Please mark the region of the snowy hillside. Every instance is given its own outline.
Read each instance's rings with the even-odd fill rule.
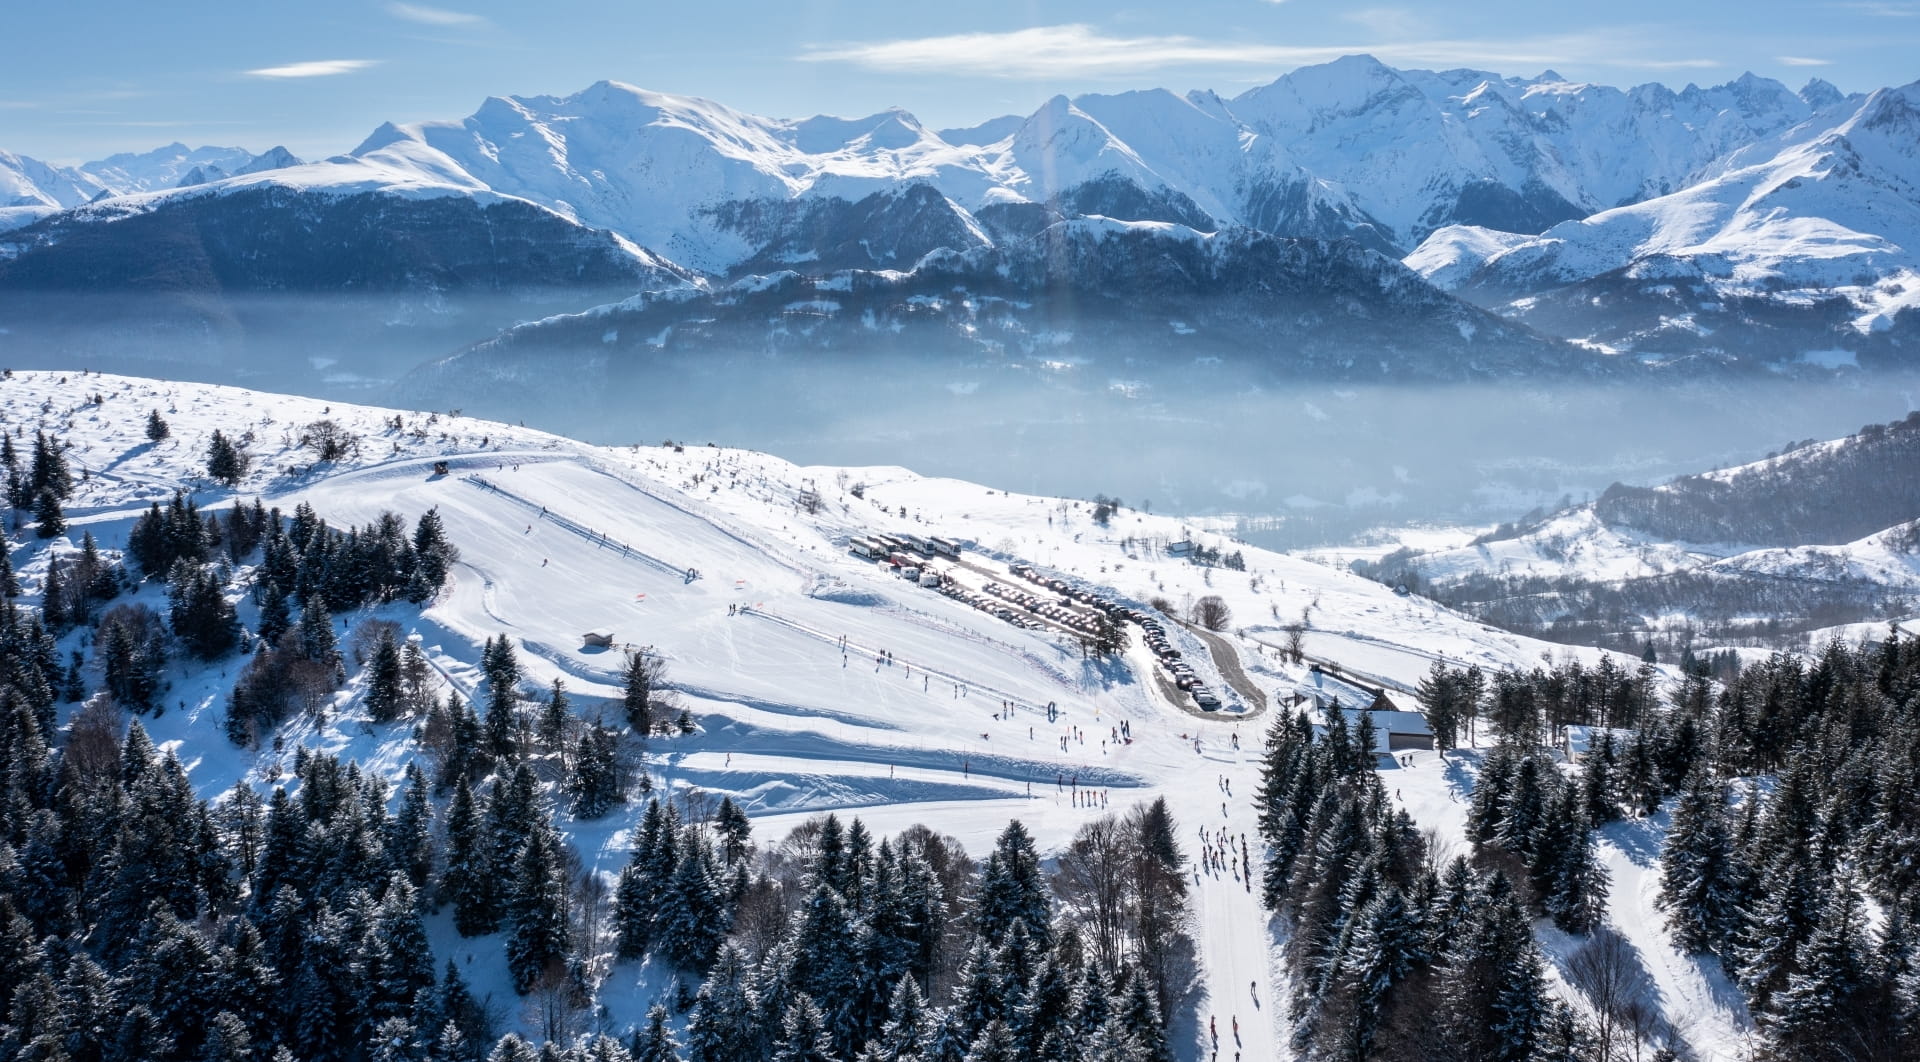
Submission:
[[[1439,598],[1507,627],[1553,633],[1552,637],[1610,645],[1658,638],[1681,645],[1697,633],[1709,641],[1758,639],[1760,644],[1798,644],[1804,634],[1853,623],[1898,619],[1913,613],[1920,598],[1920,493],[1920,414],[1889,425],[1871,425],[1844,439],[1799,444],[1759,461],[1680,478],[1648,489],[1616,484],[1592,502],[1502,526],[1465,544],[1417,545],[1359,560],[1355,567],[1391,581],[1411,575]]]
[[[1406,692],[1436,660],[1493,668],[1530,666],[1547,653],[1594,663],[1601,654],[1517,638],[1348,573],[1234,544],[1209,526],[1120,509],[1103,527],[1085,502],[1024,496],[893,468],[797,467],[770,455],[690,444],[597,449],[525,429],[450,415],[351,407],[227,388],[105,376],[14,373],[0,383],[0,424],[61,439],[77,481],[62,536],[8,545],[30,602],[44,585],[49,553],[70,554],[84,532],[111,554],[125,544],[135,516],[185,483],[205,512],[256,497],[287,512],[304,501],[339,528],[436,509],[460,555],[448,589],[422,609],[397,602],[341,616],[347,629],[377,617],[418,635],[441,685],[471,698],[481,685],[480,642],[504,634],[519,653],[528,690],[563,679],[579,715],[617,718],[625,654],[583,644],[582,632],[598,632],[664,660],[671,692],[692,712],[696,732],[653,742],[644,769],[667,791],[731,796],[750,814],[763,845],[822,810],[856,813],[881,836],[921,821],[983,853],[1009,817],[1026,822],[1043,852],[1057,852],[1099,807],[1121,808],[1165,796],[1186,841],[1198,830],[1253,833],[1259,745],[1278,698],[1308,678],[1282,654],[1283,626],[1304,620],[1305,653],[1371,683]],[[1047,622],[1016,625],[848,552],[850,538],[880,532],[951,536],[969,543],[959,560],[923,562],[961,585],[1027,585],[1006,566],[1022,561],[1136,608],[1217,594],[1234,619],[1208,639],[1169,619],[1167,634],[1226,705],[1206,713],[1165,678],[1137,631],[1120,659],[1096,661]],[[231,745],[222,730],[233,680],[220,663],[171,669],[161,712],[143,721],[159,744],[180,754],[201,797],[285,776],[300,745],[353,758],[394,783],[419,751],[409,724],[371,722],[363,670],[315,711],[298,713],[256,751]],[[1201,1059],[1206,1015],[1235,1016],[1249,1058],[1286,1058],[1282,996],[1257,894],[1238,862],[1192,875],[1201,993],[1172,1026],[1178,1057]],[[1657,920],[1623,906],[1619,927],[1659,976],[1670,1018],[1683,1026],[1703,1059],[1729,1059],[1743,1021],[1675,951]],[[1419,824],[1457,842],[1474,763],[1420,753],[1385,777]],[[459,960],[512,1024],[533,1031],[531,1010],[515,1011],[491,938],[458,938],[442,915],[429,922],[438,958]],[[639,807],[630,804],[604,819],[558,819],[586,870],[609,878],[625,864]],[[620,964],[597,990],[615,1030],[637,1024],[664,982],[658,967]],[[252,469],[232,491],[206,479],[204,454],[217,428],[252,456]],[[1244,555],[1244,570],[1200,566],[1167,551],[1183,539]],[[345,457],[322,464],[302,442],[324,420],[353,442]],[[1615,895],[1631,901],[1639,870],[1617,861]],[[166,608],[164,589],[149,581],[131,599]],[[144,433],[150,412],[171,428],[158,443]],[[238,594],[241,623],[260,622],[256,603]]]

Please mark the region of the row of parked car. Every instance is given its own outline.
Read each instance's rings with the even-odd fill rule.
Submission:
[[[1089,591],[1075,588],[1065,580],[1024,564],[1011,567],[1014,574],[1104,612],[1115,620],[1134,623],[1141,628],[1146,646],[1154,653],[1159,664],[1167,671],[1177,687],[1191,695],[1198,706],[1207,711],[1217,710],[1221,704],[1219,696],[1207,686],[1182,659],[1182,653],[1169,642],[1161,622],[1151,613],[1110,600]]]
[[[1016,587],[990,582],[984,591],[1031,615],[1043,617],[1080,634],[1091,636],[1097,633],[1096,620],[1085,613],[1039,595],[1033,594]],[[1029,620],[1029,625],[1038,625],[1035,621]]]
[[[1027,616],[1023,611],[1013,608],[999,597],[1007,589],[996,584],[987,584],[986,593],[975,591],[951,579],[946,579],[938,588],[941,593],[1003,620],[1014,626],[1025,629],[1038,629],[1046,626],[1040,619]]]

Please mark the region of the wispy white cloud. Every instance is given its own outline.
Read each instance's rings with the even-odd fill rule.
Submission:
[[[1855,11],[1875,17],[1906,18],[1920,16],[1920,3],[1878,2],[1874,0],[1865,0],[1865,2],[1850,2],[1831,5],[1840,8]]]
[[[1797,56],[1777,56],[1777,61],[1787,66],[1800,67],[1826,66],[1831,64],[1831,60],[1817,58]]]
[[[1178,66],[1257,66],[1276,68],[1326,62],[1349,54],[1368,53],[1389,63],[1526,69],[1545,65],[1581,63],[1640,69],[1673,69],[1720,66],[1716,59],[1656,59],[1639,57],[1647,44],[1632,34],[1609,31],[1515,40],[1402,40],[1334,45],[1286,45],[1244,41],[1206,40],[1182,35],[1128,37],[1106,34],[1086,24],[1065,24],[1010,31],[808,46],[796,57],[801,61],[846,63],[881,72],[954,75],[1027,79],[1128,76]]]
[[[471,13],[423,5],[401,2],[393,2],[386,5],[387,12],[394,17],[421,24],[448,27],[485,25],[489,22],[485,16]]]
[[[300,62],[245,71],[247,76],[274,79],[290,79],[332,76],[350,73],[365,69],[377,64],[378,60],[354,59],[337,59]]]

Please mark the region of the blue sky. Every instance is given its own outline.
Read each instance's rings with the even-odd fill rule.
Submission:
[[[1210,88],[1230,96],[1302,65],[1365,50],[1398,67],[1471,67],[1530,76],[1549,66],[1567,77],[1609,83],[1716,84],[1749,70],[1797,85],[1817,75],[1851,92],[1920,79],[1920,0],[1773,1],[1619,0],[1600,5],[1508,0],[1371,6],[1322,0],[1195,0],[1127,6],[1081,0],[978,0],[964,5],[895,0],[790,0],[780,3],[547,0],[541,3],[231,0],[93,0],[86,4],[7,4],[3,21],[10,44],[0,65],[0,148],[62,163],[179,140],[263,149],[279,142],[308,158],[349,150],[380,122],[463,117],[487,95],[570,93],[606,77],[664,91],[706,96],[745,110],[774,115],[861,114],[901,105],[935,126],[970,124],[1001,113],[1027,111],[1052,94],[1148,87]]]

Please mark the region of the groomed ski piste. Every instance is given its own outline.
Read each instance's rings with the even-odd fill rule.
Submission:
[[[0,381],[0,426],[30,442],[38,429],[65,441],[78,484],[63,537],[8,540],[29,601],[45,576],[47,552],[74,550],[83,532],[118,550],[138,513],[186,483],[203,511],[258,497],[287,513],[304,500],[334,526],[366,524],[388,509],[410,520],[435,507],[462,556],[448,588],[424,609],[401,603],[341,618],[349,631],[366,618],[390,618],[421,638],[441,679],[467,695],[478,685],[481,642],[504,633],[518,645],[528,692],[563,677],[577,713],[615,723],[627,649],[657,653],[697,732],[650,742],[644,762],[658,787],[733,796],[752,816],[756,843],[773,844],[806,819],[832,810],[885,836],[921,822],[983,855],[1009,819],[1020,818],[1045,853],[1062,849],[1084,822],[1162,796],[1170,803],[1188,862],[1200,977],[1191,1006],[1169,1024],[1178,1057],[1208,1059],[1207,1019],[1241,1031],[1220,1048],[1248,1060],[1289,1058],[1278,934],[1259,904],[1255,798],[1263,733],[1271,718],[1222,680],[1199,639],[1169,620],[1166,632],[1227,703],[1215,714],[1172,701],[1134,627],[1123,659],[1098,662],[1061,634],[1019,628],[847,552],[850,537],[889,532],[947,536],[972,544],[964,558],[988,567],[1024,561],[1138,607],[1219,594],[1235,617],[1223,639],[1270,704],[1306,677],[1277,651],[1283,626],[1306,618],[1305,652],[1388,686],[1412,689],[1434,660],[1496,668],[1599,653],[1520,638],[1340,570],[1228,541],[1219,523],[1121,510],[1102,528],[1086,502],[1028,496],[890,467],[801,467],[763,453],[698,443],[594,447],[533,430],[451,414],[384,410],[223,387],[79,373],[17,372]],[[221,727],[236,661],[173,667],[163,715],[142,719],[157,743],[176,749],[203,798],[246,778],[262,789],[289,776],[296,746],[332,751],[398,779],[417,752],[410,723],[370,724],[357,670],[321,718],[295,716],[256,752],[231,745]],[[1612,874],[1611,921],[1635,948],[1666,1015],[1700,1060],[1734,1059],[1749,1029],[1742,1005],[1717,968],[1675,950],[1654,904],[1665,813],[1601,830],[1600,851]],[[1466,851],[1463,826],[1478,754],[1381,756],[1385,786],[1444,847]],[[514,995],[495,939],[460,939],[445,912],[429,921],[439,959],[454,958],[513,1026],[538,1028]],[[612,878],[625,863],[639,806],[631,802],[598,821],[556,820],[586,867]],[[598,999],[615,1031],[637,1023],[672,979],[651,965],[618,964]],[[203,472],[214,429],[248,440],[254,468],[237,490],[216,486]],[[359,437],[357,453],[323,465],[298,445],[303,426],[329,418]],[[1256,866],[1199,871],[1200,830],[1247,838]],[[1179,539],[1244,552],[1247,571],[1202,567],[1160,549]],[[1559,963],[1576,943],[1539,922],[1541,942]],[[142,430],[153,409],[170,423],[172,438],[150,444]],[[164,588],[149,580],[134,598],[165,609]],[[583,632],[612,633],[614,649],[583,648]]]

